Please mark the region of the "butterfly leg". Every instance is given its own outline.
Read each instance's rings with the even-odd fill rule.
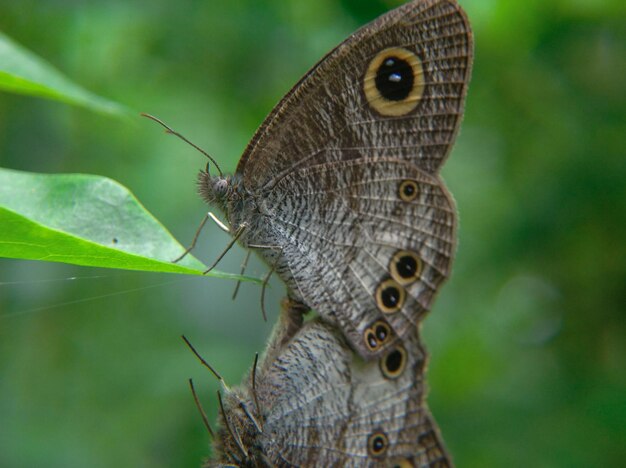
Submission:
[[[233,238],[224,250],[218,257],[211,265],[208,269],[202,273],[206,274],[212,270],[233,246],[241,236],[245,230],[247,226],[243,223],[236,232]]]
[[[241,266],[240,275],[241,276],[243,276],[247,267],[247,266],[251,253],[249,249]],[[232,296],[232,300],[235,300],[236,297],[241,284],[241,280],[238,280]]]
[[[261,308],[264,321],[268,322],[267,321],[267,315],[265,307],[265,294],[268,283],[271,276],[276,269],[277,263],[281,256],[284,246],[257,245],[252,244],[248,245],[249,248],[264,249],[272,249],[279,252],[275,259],[269,271],[265,276],[263,280],[261,294]]]
[[[187,247],[183,253],[178,257],[173,260],[172,259],[172,263],[177,263],[180,261],[188,254],[194,249],[200,234],[205,225],[209,218],[209,214],[204,216],[204,217],[197,230],[189,247]]]
[[[201,232],[209,218],[213,220],[221,229],[230,234],[230,231],[228,227],[211,212],[208,212],[203,219],[196,232],[190,246],[178,257],[171,262],[176,263],[181,260],[195,248],[198,239]]]

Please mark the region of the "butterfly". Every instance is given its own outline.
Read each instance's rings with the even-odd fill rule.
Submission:
[[[378,360],[365,361],[355,353],[335,326],[319,318],[302,323],[302,305],[284,300],[282,313],[260,367],[255,366],[244,385],[226,391],[221,407],[219,432],[215,435],[213,457],[205,466],[335,466],[444,467],[452,465],[424,400],[426,355],[415,329],[405,344],[397,344]]]
[[[455,0],[415,0],[391,11],[355,32],[314,66],[277,105],[257,131],[245,151],[233,175],[210,175],[208,169],[199,173],[199,192],[208,203],[217,205],[225,214],[231,231],[244,246],[256,249],[286,283],[290,297],[307,305],[331,323],[335,323],[361,357],[376,359],[412,332],[431,306],[434,296],[449,273],[456,245],[456,208],[439,174],[459,129],[472,62],[473,40],[468,19]]]

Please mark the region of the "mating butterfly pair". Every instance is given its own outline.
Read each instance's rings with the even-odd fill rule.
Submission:
[[[451,148],[461,120],[473,53],[472,33],[465,14],[454,0],[415,0],[385,14],[353,34],[316,64],[272,111],[246,148],[234,176],[210,176],[207,169],[199,174],[200,191],[206,201],[221,207],[236,238],[246,247],[255,248],[287,284],[289,298],[260,368],[242,387],[226,394],[216,446],[215,464],[246,466],[430,466],[450,464],[424,401],[423,377],[426,355],[419,338],[419,325],[450,270],[456,242],[456,213],[454,204],[438,174]],[[302,305],[320,316],[302,325]]]

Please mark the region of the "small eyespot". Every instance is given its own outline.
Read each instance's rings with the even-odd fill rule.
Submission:
[[[419,193],[419,188],[416,181],[412,180],[403,180],[400,184],[398,190],[398,194],[401,200],[406,202],[410,202],[416,199]]]
[[[388,324],[382,320],[378,320],[365,330],[363,334],[365,343],[368,348],[372,351],[378,350],[391,336],[391,330]]]
[[[419,57],[408,49],[395,47],[383,50],[374,57],[369,64],[364,77],[364,91],[367,101],[372,108],[379,113],[386,116],[399,116],[407,114],[416,108],[423,94],[425,85],[423,65]]]
[[[390,334],[389,326],[386,323],[382,322],[377,322],[374,329],[375,331],[375,335],[379,342],[383,343],[386,341]]]
[[[392,258],[389,265],[389,270],[393,279],[403,286],[410,284],[419,278],[422,272],[423,267],[423,263],[420,257],[416,253],[405,250],[399,250]]]
[[[384,313],[392,313],[400,310],[403,306],[405,301],[406,295],[404,288],[393,279],[387,279],[378,286],[375,297],[379,309]]]
[[[400,377],[403,373],[406,367],[407,357],[407,353],[404,347],[398,345],[397,347],[384,356],[380,361],[380,365],[381,371],[386,378],[393,379]]]
[[[371,329],[367,329],[365,332],[365,342],[369,349],[373,351],[374,350],[378,349],[379,345],[379,342],[374,333]]]
[[[387,436],[384,432],[380,431],[376,431],[369,435],[367,443],[368,445],[368,453],[373,457],[379,457],[383,456],[386,452],[389,446],[389,441]]]

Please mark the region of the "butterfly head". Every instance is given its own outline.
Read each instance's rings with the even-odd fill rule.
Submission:
[[[218,206],[225,212],[229,200],[233,197],[234,191],[233,177],[223,175],[211,176],[208,171],[200,171],[198,178],[198,186],[201,197],[209,204]]]
[[[263,431],[260,417],[256,409],[256,405],[248,389],[244,387],[240,387],[227,391],[222,402],[220,397],[220,411],[218,419],[219,425],[217,435],[214,441],[214,453],[218,454],[219,462],[228,464],[232,463],[238,466],[259,466],[258,451],[259,438]]]

